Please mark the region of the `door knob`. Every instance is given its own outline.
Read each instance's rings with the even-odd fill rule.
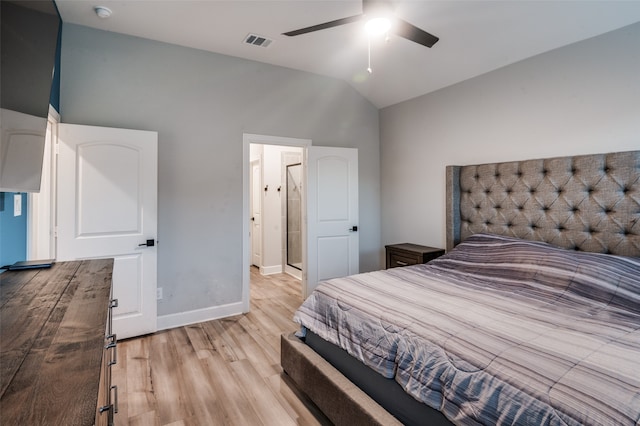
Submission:
[[[139,244],[139,247],[144,246],[151,247],[155,246],[155,240],[153,239],[150,239],[146,240],[146,243]]]
[[[354,226],[348,230],[351,232],[357,232],[358,230],[358,226]]]

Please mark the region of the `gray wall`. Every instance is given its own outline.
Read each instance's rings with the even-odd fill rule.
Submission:
[[[640,149],[640,23],[531,58],[415,99],[382,109],[380,115],[382,206],[382,244],[412,242],[441,247],[445,247],[445,166],[451,164],[459,165],[580,154],[633,150]]]
[[[312,74],[158,42],[66,24],[63,28],[61,73],[61,114],[62,122],[157,131],[159,135],[159,175],[158,286],[163,287],[164,299],[158,306],[158,315],[167,315],[241,301],[242,273],[242,135],[249,133],[312,139],[315,145],[359,148],[360,192],[360,263],[362,272],[380,268],[380,175],[378,110],[344,82]]]

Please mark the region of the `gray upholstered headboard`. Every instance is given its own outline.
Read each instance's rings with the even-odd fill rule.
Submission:
[[[640,257],[640,151],[624,152],[464,166],[446,166],[447,190],[447,251],[472,234],[483,232],[545,242],[564,248],[629,256]]]

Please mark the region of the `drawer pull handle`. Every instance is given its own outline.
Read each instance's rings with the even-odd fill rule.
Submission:
[[[111,360],[108,364],[110,366],[117,364],[117,341],[116,334],[112,334],[107,336],[107,340],[111,342],[105,346],[105,349],[113,349],[113,354]]]
[[[99,413],[102,413],[110,410],[113,409],[113,413],[116,414],[118,413],[118,389],[117,385],[112,385],[110,388],[110,392],[114,391],[113,392],[114,400],[113,398],[114,404],[109,403],[108,405],[101,406],[99,409]]]
[[[410,265],[406,262],[400,261],[396,261],[396,264],[400,266],[407,266]]]
[[[108,349],[113,349],[112,356],[112,357],[108,364],[110,366],[117,364],[117,344],[115,341],[114,343],[107,344],[105,348]]]
[[[118,389],[117,385],[114,385],[110,387],[112,388],[110,389],[114,391],[114,414],[117,414],[118,412]]]

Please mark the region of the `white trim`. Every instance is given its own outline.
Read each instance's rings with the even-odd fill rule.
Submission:
[[[48,115],[49,119],[55,122],[55,123],[59,123],[60,121],[60,115],[56,109],[51,105],[49,105]]]
[[[302,147],[304,151],[313,144],[311,139],[302,139],[243,133],[243,155],[242,159],[243,175],[243,183],[242,242],[242,312],[246,313],[250,311],[250,246],[249,221],[250,167],[250,144],[257,144],[278,145]]]
[[[286,266],[285,264],[285,268],[284,272],[300,280],[302,279],[302,271],[287,264]]]
[[[180,327],[202,322],[223,318],[236,315],[243,313],[242,306],[242,302],[236,302],[230,304],[206,308],[173,314],[163,315],[157,317],[157,331]]]
[[[56,167],[57,126],[60,120],[58,112],[50,104],[47,120],[47,125],[42,170],[40,193],[28,193],[27,222],[27,259],[42,259],[55,258],[56,254],[55,225]]]
[[[278,274],[283,272],[282,266],[280,265],[277,265],[273,266],[264,266],[260,267],[260,273],[263,275],[267,275]]]
[[[286,146],[303,147],[307,147],[312,145],[312,141],[309,139],[304,139],[285,137],[274,136],[253,134],[249,134],[245,133],[243,136],[243,142],[247,144],[254,144],[275,145]]]

